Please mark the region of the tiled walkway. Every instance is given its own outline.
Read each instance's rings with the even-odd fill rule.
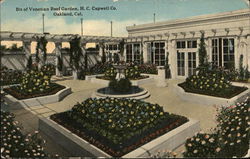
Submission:
[[[38,129],[38,117],[47,117],[54,113],[66,111],[71,109],[77,102],[81,102],[90,97],[94,90],[95,90],[104,86],[98,84],[94,84],[88,81],[75,80],[66,80],[64,81],[57,81],[59,84],[71,87],[72,89],[72,94],[69,95],[61,101],[57,103],[50,104],[31,107],[22,108],[18,108],[13,105],[11,105],[8,109],[16,115],[16,119],[22,123],[25,132],[30,132],[34,131]],[[199,120],[201,125],[201,129],[206,132],[215,126],[215,116],[216,112],[214,106],[205,106],[187,102],[183,101],[177,96],[173,90],[173,85],[182,82],[175,80],[166,81],[169,85],[163,88],[156,87],[155,83],[145,84],[140,87],[147,88],[151,95],[146,101],[153,103],[157,103],[164,107],[165,111],[185,116],[191,118]],[[68,153],[64,151],[61,147],[52,142],[45,136],[43,137],[48,140],[47,149],[50,153],[55,154],[57,153],[61,156],[67,156]],[[176,151],[179,152],[184,149],[183,146]]]

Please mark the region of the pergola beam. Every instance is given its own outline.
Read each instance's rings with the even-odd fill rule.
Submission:
[[[35,33],[17,32],[4,31],[0,32],[2,42],[3,41],[35,41],[36,39],[36,37],[40,37],[45,36],[48,41],[51,42],[68,42],[73,38],[81,35],[75,34],[49,34]],[[99,36],[81,36],[82,40],[86,42],[94,42],[99,43],[104,41],[107,42],[119,42],[124,38],[122,37],[117,37]]]

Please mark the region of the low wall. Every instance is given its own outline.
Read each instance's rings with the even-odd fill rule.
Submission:
[[[10,104],[16,104],[24,107],[29,106],[29,107],[43,105],[47,104],[54,103],[58,102],[71,93],[71,88],[69,87],[67,87],[62,90],[58,91],[56,94],[52,95],[45,96],[33,98],[27,99],[19,100],[10,95],[9,94],[4,97],[6,102]]]
[[[47,135],[53,139],[58,144],[67,150],[67,151],[73,153],[70,155],[77,157],[111,157],[111,156],[84,140],[79,137],[60,125],[53,121],[48,118],[40,118],[39,121],[39,130]],[[123,158],[147,157],[148,157],[148,151],[152,154],[156,152],[156,151],[160,149],[164,149],[173,150],[186,142],[186,138],[192,137],[196,132],[200,131],[200,125],[199,121],[194,120],[190,119],[190,121],[167,133],[146,144],[131,152],[123,156]]]
[[[183,88],[179,87],[178,85],[174,85],[174,90],[177,94],[182,100],[190,102],[195,103],[206,106],[221,105],[227,106],[235,104],[235,102],[242,98],[244,98],[250,94],[250,90],[248,86],[248,89],[234,97],[229,99],[204,95],[193,93],[185,92]],[[239,84],[238,86],[240,86]]]

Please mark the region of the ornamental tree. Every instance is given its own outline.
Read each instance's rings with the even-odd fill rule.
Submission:
[[[36,50],[36,61],[38,65],[39,69],[45,64],[47,57],[47,49],[46,47],[48,42],[44,36],[42,37],[36,37],[37,41]]]
[[[70,65],[73,70],[73,75],[75,80],[76,79],[78,78],[77,75],[80,68],[80,59],[83,55],[82,54],[82,50],[80,44],[81,44],[80,40],[81,42],[81,37],[76,37],[70,41]]]
[[[171,72],[169,64],[169,52],[167,52],[167,54],[165,64],[165,72],[166,70],[165,78],[168,78],[166,79],[171,78]]]
[[[201,67],[205,65],[207,63],[208,63],[207,55],[206,46],[204,39],[204,33],[202,33],[199,46],[199,51],[198,49],[199,55],[199,64]]]
[[[125,42],[123,38],[122,40],[119,44],[119,48],[122,62],[124,59],[124,48]]]

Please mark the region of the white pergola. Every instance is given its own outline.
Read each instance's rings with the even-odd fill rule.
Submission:
[[[52,34],[32,33],[20,32],[2,31],[1,33],[0,31],[0,36],[2,41],[36,41],[36,37],[40,37],[45,36],[46,40],[50,42],[68,42],[75,37],[81,37],[82,43],[99,43],[114,42],[118,42],[122,41],[123,37],[117,37],[99,36],[81,36],[77,34]]]

